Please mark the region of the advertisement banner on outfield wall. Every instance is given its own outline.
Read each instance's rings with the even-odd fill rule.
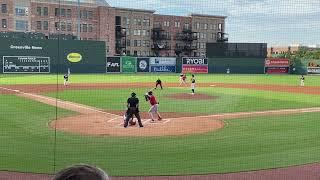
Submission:
[[[121,68],[120,57],[107,57],[106,64],[106,72],[109,73],[119,73],[121,72]]]
[[[207,58],[191,57],[186,57],[182,58],[182,72],[185,73],[208,73],[208,60]]]
[[[168,57],[151,57],[150,60],[150,66],[157,65],[162,65],[175,66],[176,64],[176,58]]]
[[[121,57],[121,60],[122,72],[127,73],[132,73],[136,72],[136,60],[138,60],[134,57],[124,56],[126,57]]]
[[[208,66],[200,65],[183,65],[182,68],[182,72],[185,73],[208,73]]]
[[[149,62],[150,58],[141,57],[142,58],[138,57],[140,58],[137,58],[137,72],[149,72]]]
[[[320,60],[310,60],[307,65],[307,69],[309,74],[320,74]]]
[[[162,65],[164,66],[159,65],[157,66],[150,66],[150,71],[153,72],[157,72],[168,73],[172,73],[176,72],[176,66]]]
[[[150,60],[150,72],[159,72],[168,73],[172,73],[176,72],[176,58],[168,57],[151,57]]]
[[[265,69],[265,73],[270,74],[288,74],[289,72],[289,67],[266,67]]]
[[[288,67],[290,66],[290,62],[289,59],[283,58],[267,58],[265,61],[265,67]]]

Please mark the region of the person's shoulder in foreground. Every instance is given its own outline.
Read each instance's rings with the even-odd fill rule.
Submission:
[[[107,174],[102,170],[101,169],[90,165],[80,164],[81,165],[76,165],[68,167],[62,170],[56,174],[52,180],[109,180],[109,178]]]

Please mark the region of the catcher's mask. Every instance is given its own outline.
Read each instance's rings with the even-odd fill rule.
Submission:
[[[137,96],[136,95],[136,93],[132,92],[131,95],[133,97]]]
[[[148,95],[152,95],[153,94],[151,90],[150,92],[149,90]]]

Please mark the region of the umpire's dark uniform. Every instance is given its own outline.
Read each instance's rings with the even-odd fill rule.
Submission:
[[[139,99],[137,98],[135,93],[132,93],[130,98],[128,98],[127,103],[128,103],[128,107],[127,114],[124,125],[125,129],[128,125],[129,121],[132,117],[134,114],[136,118],[137,118],[139,126],[142,127],[143,127],[139,113],[139,108],[138,110],[139,103]]]

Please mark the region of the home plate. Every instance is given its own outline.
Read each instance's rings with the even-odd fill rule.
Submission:
[[[18,90],[12,90],[15,92],[21,92]]]
[[[217,85],[210,85],[211,87],[215,87]]]

